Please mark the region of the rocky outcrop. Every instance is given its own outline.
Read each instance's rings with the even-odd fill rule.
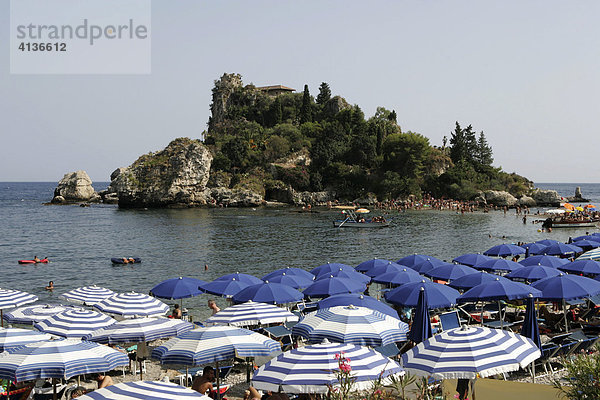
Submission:
[[[590,200],[583,197],[580,187],[576,187],[574,196],[573,197],[569,197],[566,199],[570,202],[590,202]]]
[[[93,188],[91,180],[86,172],[82,170],[68,173],[58,182],[58,185],[54,191],[54,196],[50,203],[58,204],[84,202],[96,202],[100,201],[100,197]]]
[[[223,187],[209,188],[209,194],[216,204],[228,207],[251,207],[263,205],[264,201],[263,197],[256,193],[245,189],[231,189]]]
[[[556,207],[560,205],[562,199],[555,190],[551,190],[535,189],[531,194],[531,196],[535,201],[538,206],[554,206]]]
[[[241,88],[243,85],[241,75],[233,73],[224,73],[219,80],[214,81],[215,86],[212,91],[211,116],[209,122],[209,132],[217,124],[222,123],[225,119],[227,113],[229,97],[237,88]]]
[[[117,195],[119,207],[167,207],[198,206],[205,205],[210,201],[205,190],[209,177],[210,166],[213,158],[210,152],[200,141],[187,138],[179,138],[172,141],[164,150],[154,153],[150,153],[142,156],[127,168],[118,168],[110,177],[114,177],[108,190]]]
[[[354,203],[362,205],[371,205],[375,204],[379,201],[378,200],[375,194],[369,192],[366,196],[359,198],[354,199],[353,202]]]
[[[511,207],[517,204],[517,199],[509,193],[504,191],[499,191],[489,190],[484,192],[485,197],[487,204],[490,204],[498,206],[504,206]]]
[[[483,206],[487,205],[487,203],[485,195],[482,191],[478,191],[477,194],[474,199],[475,202],[480,205]]]
[[[518,201],[518,205],[521,206],[533,207],[537,205],[536,201],[531,197],[523,195]]]
[[[340,96],[334,96],[325,103],[324,107],[326,111],[327,112],[333,115],[345,109],[351,108],[351,106],[345,99]]]

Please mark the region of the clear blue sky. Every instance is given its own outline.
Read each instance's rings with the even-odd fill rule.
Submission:
[[[94,181],[107,181],[113,169],[131,164],[140,154],[164,148],[173,137],[199,137],[207,125],[212,84],[224,72],[239,72],[246,82],[259,85],[282,84],[301,90],[306,83],[315,95],[320,82],[329,82],[333,92],[360,106],[368,117],[380,106],[396,110],[402,129],[422,133],[437,145],[453,128],[455,120],[484,131],[494,151],[495,164],[539,182],[600,182],[598,162],[600,72],[600,4],[596,1],[329,1],[236,1],[156,0],[152,2],[152,73],[148,75],[9,75],[9,8],[7,0],[0,0],[0,133],[0,181],[58,181],[64,173],[84,168]]]

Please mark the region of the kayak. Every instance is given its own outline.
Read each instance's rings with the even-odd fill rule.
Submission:
[[[47,263],[50,261],[47,259],[42,259],[38,261],[37,262],[33,260],[18,260],[18,263],[21,264],[30,264],[43,263]]]
[[[123,258],[111,258],[111,262],[114,264],[124,264],[139,263],[141,262],[141,258],[133,257],[130,258],[133,258],[133,261],[125,262],[124,262]],[[128,260],[130,257],[127,257]]]

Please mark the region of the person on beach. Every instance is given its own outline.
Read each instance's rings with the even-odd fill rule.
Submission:
[[[203,370],[203,374],[195,378],[192,384],[192,389],[204,395],[209,394],[213,387],[213,382],[217,381],[214,368],[210,366],[206,366]]]
[[[96,379],[98,383],[98,389],[113,385],[114,383],[111,377],[107,375],[100,373],[98,373]]]
[[[208,300],[208,306],[212,311],[212,315],[214,315],[220,311],[222,310],[216,305],[215,301],[211,299],[212,300]]]
[[[465,400],[466,398],[468,393],[469,379],[458,379],[457,384],[456,390],[458,393],[458,399],[461,400]]]
[[[54,285],[53,281],[49,281],[49,284],[45,287],[45,291],[46,290],[52,291],[54,289]]]
[[[180,309],[178,304],[175,304],[174,307],[172,314],[172,318],[177,319],[181,319],[182,317],[182,313],[181,309]]]
[[[80,397],[81,396],[87,393],[87,391],[85,387],[80,386],[76,388],[75,389],[71,394],[71,399]]]

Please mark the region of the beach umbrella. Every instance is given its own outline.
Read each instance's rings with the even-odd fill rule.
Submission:
[[[319,301],[317,304],[318,309],[322,309],[339,306],[347,306],[351,305],[360,307],[364,307],[381,312],[394,318],[398,318],[398,313],[390,306],[374,298],[367,295],[356,293],[350,293],[346,294],[341,294],[330,296]]]
[[[600,283],[592,279],[581,276],[561,273],[561,274],[538,281],[531,285],[542,292],[541,299],[551,301],[558,301],[562,300],[566,301],[588,297],[600,294]]]
[[[371,270],[376,267],[380,266],[384,266],[389,264],[393,262],[385,259],[378,259],[376,258],[371,260],[365,261],[359,264],[355,269],[358,272],[364,273]]]
[[[218,312],[205,321],[205,325],[222,325],[245,326],[279,323],[283,323],[291,321],[298,321],[298,317],[290,312],[286,309],[270,304],[249,301],[244,303],[232,306]]]
[[[428,271],[423,274],[431,278],[446,281],[451,281],[466,275],[472,274],[477,272],[477,270],[468,266],[460,264],[444,264]]]
[[[226,297],[231,297],[239,292],[243,289],[251,285],[246,282],[241,282],[234,277],[228,280],[215,280],[202,285],[200,285],[200,289],[205,292],[211,294]]]
[[[373,282],[384,284],[397,285],[401,285],[407,283],[416,282],[420,282],[423,280],[429,281],[429,279],[424,277],[410,267],[405,267],[401,270],[396,272],[389,272],[378,276],[373,278]]]
[[[50,339],[51,335],[27,329],[13,328],[0,328],[0,352],[16,348],[28,344]]]
[[[491,258],[487,256],[485,256],[479,253],[468,253],[457,257],[452,260],[453,262],[469,266],[473,266],[483,262],[486,261],[490,260]]]
[[[534,242],[532,243],[527,243],[520,246],[526,250],[526,258],[528,258],[528,254],[539,254],[547,245],[539,243]]]
[[[581,240],[573,241],[571,244],[575,246],[579,247],[585,251],[600,247],[600,242],[592,240],[583,239]]]
[[[396,342],[407,341],[408,325],[398,319],[374,310],[364,307],[351,306],[338,306],[318,310],[309,314],[292,328],[292,334],[303,337],[311,343],[319,343],[326,339],[334,342],[349,343],[374,347],[387,345]]]
[[[327,263],[319,266],[315,268],[310,271],[313,275],[318,276],[323,274],[323,273],[336,271],[340,269],[350,270],[354,271],[354,268],[348,265],[339,263],[331,263]]]
[[[261,281],[261,283],[248,286],[233,296],[232,301],[237,304],[250,301],[273,304],[281,304],[295,302],[302,300],[304,296],[301,292],[289,286],[277,283],[272,283],[268,281],[264,282]]]
[[[315,279],[314,275],[310,274],[311,278],[307,278],[304,276],[291,274],[289,275],[284,272],[278,275],[273,275],[269,278],[263,280],[273,283],[277,283],[286,285],[296,289],[308,287]]]
[[[307,271],[299,268],[291,267],[285,267],[287,268],[282,268],[265,275],[260,279],[264,280],[270,280],[271,277],[283,274],[284,273],[287,275],[294,275],[303,277],[307,279],[313,279],[314,275]]]
[[[578,236],[574,238],[573,239],[574,243],[576,241],[586,240],[595,241],[597,242],[600,241],[600,238],[597,236],[593,234],[585,234],[587,235]]]
[[[554,245],[552,244],[562,243],[556,240],[548,239],[544,239],[542,240],[536,241],[535,243],[541,244],[547,246]]]
[[[563,206],[565,209],[573,211],[575,210],[575,206],[569,203],[564,203]]]
[[[412,268],[413,266],[425,261],[434,259],[441,262],[442,261],[434,257],[425,255],[418,254],[414,253],[416,254],[406,256],[395,262],[400,265],[405,266]]]
[[[541,250],[541,254],[548,255],[571,255],[583,252],[583,249],[577,246],[572,245],[563,243],[556,243],[546,247],[545,249]]]
[[[535,304],[534,298],[531,296],[526,299],[526,311],[521,332],[521,335],[530,339],[540,350],[542,346],[539,331],[538,320],[537,320]]]
[[[72,339],[81,339],[97,329],[108,327],[117,322],[117,321],[106,315],[94,311],[82,309],[75,309],[66,311],[54,315],[41,321],[35,323],[34,328],[42,332]]]
[[[137,381],[133,382],[123,382],[100,389],[95,390],[77,398],[80,400],[138,400],[142,399],[147,400],[162,400],[166,399],[173,400],[186,400],[190,399],[205,400],[210,400],[210,397],[203,395],[196,391],[170,382],[156,381]]]
[[[415,314],[408,337],[413,343],[420,343],[433,336],[430,320],[428,307],[427,294],[424,288],[421,288]]]
[[[531,265],[533,266],[523,267],[513,271],[506,275],[505,277],[515,281],[521,281],[532,282],[549,277],[559,275],[560,273],[559,269],[544,266],[540,265]]]
[[[103,312],[124,318],[157,317],[166,314],[169,310],[169,306],[157,299],[144,294],[132,292],[115,294],[108,298],[98,303],[94,304],[94,307]]]
[[[145,342],[163,338],[177,336],[193,329],[193,324],[179,319],[157,318],[136,318],[119,321],[108,327],[96,330],[86,335],[83,339],[104,344],[134,343]]]
[[[91,306],[115,294],[112,290],[93,285],[91,286],[86,286],[77,288],[62,294],[60,297],[72,302],[79,304]]]
[[[493,260],[486,261],[480,264],[475,266],[474,268],[481,270],[496,272],[499,271],[513,271],[522,268],[522,265],[516,262],[510,260],[502,259],[491,259]]]
[[[473,379],[479,376],[483,378],[502,373],[514,371],[524,367],[540,357],[541,353],[537,346],[529,339],[515,333],[504,330],[472,326],[464,327],[448,330],[434,336],[412,348],[402,355],[402,364],[405,370],[420,376],[430,376],[436,379]]]
[[[502,280],[507,279],[494,274],[491,274],[485,271],[477,271],[477,272],[462,277],[452,281],[447,285],[460,290],[470,289],[482,283],[498,279]]]
[[[170,300],[177,299],[187,298],[199,295],[203,293],[199,288],[199,286],[205,284],[206,282],[198,279],[186,277],[177,277],[179,278],[174,278],[163,281],[152,288],[150,291],[152,295],[159,298],[170,299]]]
[[[236,272],[237,273],[233,273],[225,275],[215,279],[217,281],[227,281],[234,280],[234,279],[241,282],[249,284],[249,285],[262,283],[262,280],[252,275]]]
[[[519,262],[522,266],[526,266],[539,265],[556,268],[569,262],[569,260],[547,255],[536,255],[527,258]]]
[[[428,301],[428,305],[430,309],[450,307],[456,305],[456,300],[460,293],[449,286],[423,280],[421,282],[407,283],[385,293],[385,299],[391,303],[413,308],[417,306],[418,302],[418,298],[422,287],[427,291]]]
[[[513,300],[526,298],[530,296],[530,295],[536,298],[542,295],[540,291],[528,285],[518,282],[514,282],[508,279],[501,279],[498,276],[495,280],[482,283],[470,289],[460,296],[457,300],[459,303],[485,301],[504,300]]]
[[[284,352],[260,367],[252,379],[252,386],[259,390],[290,393],[318,393],[327,394],[331,387],[339,387],[337,375],[339,368],[338,360],[341,354],[348,360],[352,370],[353,390],[367,390],[371,388],[374,381],[381,379],[383,384],[388,384],[390,376],[398,376],[403,374],[402,368],[394,361],[367,347],[346,343],[325,343],[306,346]]]
[[[593,260],[579,260],[567,263],[557,268],[560,270],[570,273],[589,275],[600,275],[600,262]]]
[[[341,270],[333,271],[330,273],[324,273],[320,275],[316,276],[315,281],[322,279],[328,279],[332,277],[339,277],[362,282],[366,285],[371,282],[371,278],[364,274],[357,272],[353,270],[347,270],[339,269]]]
[[[319,298],[327,297],[336,294],[349,293],[358,293],[366,291],[366,285],[362,282],[351,280],[346,278],[330,277],[331,278],[317,280],[303,291],[304,297]]]
[[[414,265],[411,268],[417,272],[421,274],[423,274],[437,267],[447,265],[455,265],[450,263],[449,263],[435,259],[429,259]]]
[[[600,260],[600,248],[598,248],[586,252],[579,256],[576,260]]]
[[[126,354],[108,347],[95,343],[70,339],[53,339],[45,341],[36,342],[0,353],[0,378],[8,379],[19,382],[31,380],[52,378],[59,379],[67,379],[79,375],[105,372],[129,364],[129,359]]]
[[[397,271],[405,269],[407,267],[405,267],[393,262],[389,262],[388,264],[379,265],[372,268],[368,271],[365,272],[365,276],[366,275],[372,278],[373,277],[378,276],[385,273]]]
[[[36,322],[40,321],[62,312],[75,309],[73,306],[67,306],[48,304],[39,304],[35,305],[21,307],[6,313],[3,315],[4,320],[12,324],[23,324],[32,325]]]
[[[501,257],[512,256],[526,253],[524,248],[513,244],[501,244],[492,247],[483,253],[485,254],[483,255]]]
[[[0,320],[2,327],[4,321],[3,314],[3,310],[18,307],[37,301],[38,297],[34,295],[24,292],[16,290],[4,289],[0,289]]]

